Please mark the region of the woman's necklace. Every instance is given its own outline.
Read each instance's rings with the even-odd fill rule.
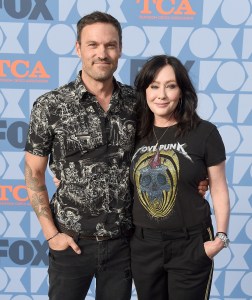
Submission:
[[[163,137],[166,133],[169,128],[173,125],[175,125],[173,124],[169,126],[168,126],[159,139],[157,137],[155,132],[154,125],[152,129],[153,129],[153,133],[155,137],[157,142],[155,146],[155,150],[154,154],[151,158],[149,164],[151,168],[155,168],[159,166],[160,166],[161,162],[159,148],[159,143]]]
[[[170,126],[166,128],[166,129],[163,133],[159,139],[157,137],[154,129],[154,125],[152,129],[153,129],[153,132],[157,142],[155,146],[157,148],[161,139],[162,139],[165,134],[170,127]]]

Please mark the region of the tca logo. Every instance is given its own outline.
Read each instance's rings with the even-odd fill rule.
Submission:
[[[12,76],[13,76],[18,79],[26,78],[37,79],[37,78],[41,79],[50,78],[50,76],[46,71],[41,61],[36,61],[35,65],[31,65],[29,61],[25,60],[17,60],[13,61],[7,60],[0,60],[0,79],[4,77],[8,77],[6,72],[10,72]]]
[[[136,0],[137,5],[138,4],[143,4],[143,8],[140,13],[143,14],[152,14],[152,12],[150,9],[150,2],[152,2],[155,6],[157,12],[162,15],[172,15],[170,14],[179,15],[195,15],[196,13],[192,8],[190,4],[189,0]]]

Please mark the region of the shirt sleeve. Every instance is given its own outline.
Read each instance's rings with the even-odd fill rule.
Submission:
[[[226,160],[226,158],[225,147],[221,136],[215,125],[213,129],[207,139],[206,144],[205,159],[207,167],[213,166],[218,164],[225,160]]]
[[[49,110],[47,106],[45,101],[39,101],[37,100],[34,104],[31,112],[30,121],[25,149],[29,153],[40,156],[47,156],[51,153],[53,137],[49,128]]]

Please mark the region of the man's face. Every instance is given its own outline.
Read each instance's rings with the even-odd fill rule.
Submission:
[[[114,73],[117,68],[119,58],[121,54],[121,46],[119,42],[119,37],[118,33],[116,29],[113,25],[105,23],[97,23],[85,26],[81,33],[80,40],[80,44],[77,40],[76,45],[76,50],[78,55],[82,61],[82,78],[84,79],[98,81],[103,82],[112,78]]]

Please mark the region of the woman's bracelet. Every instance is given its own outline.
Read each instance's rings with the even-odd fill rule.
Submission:
[[[47,238],[47,243],[49,241],[58,235],[60,232],[57,232],[57,233],[53,235],[53,236],[48,239]]]

